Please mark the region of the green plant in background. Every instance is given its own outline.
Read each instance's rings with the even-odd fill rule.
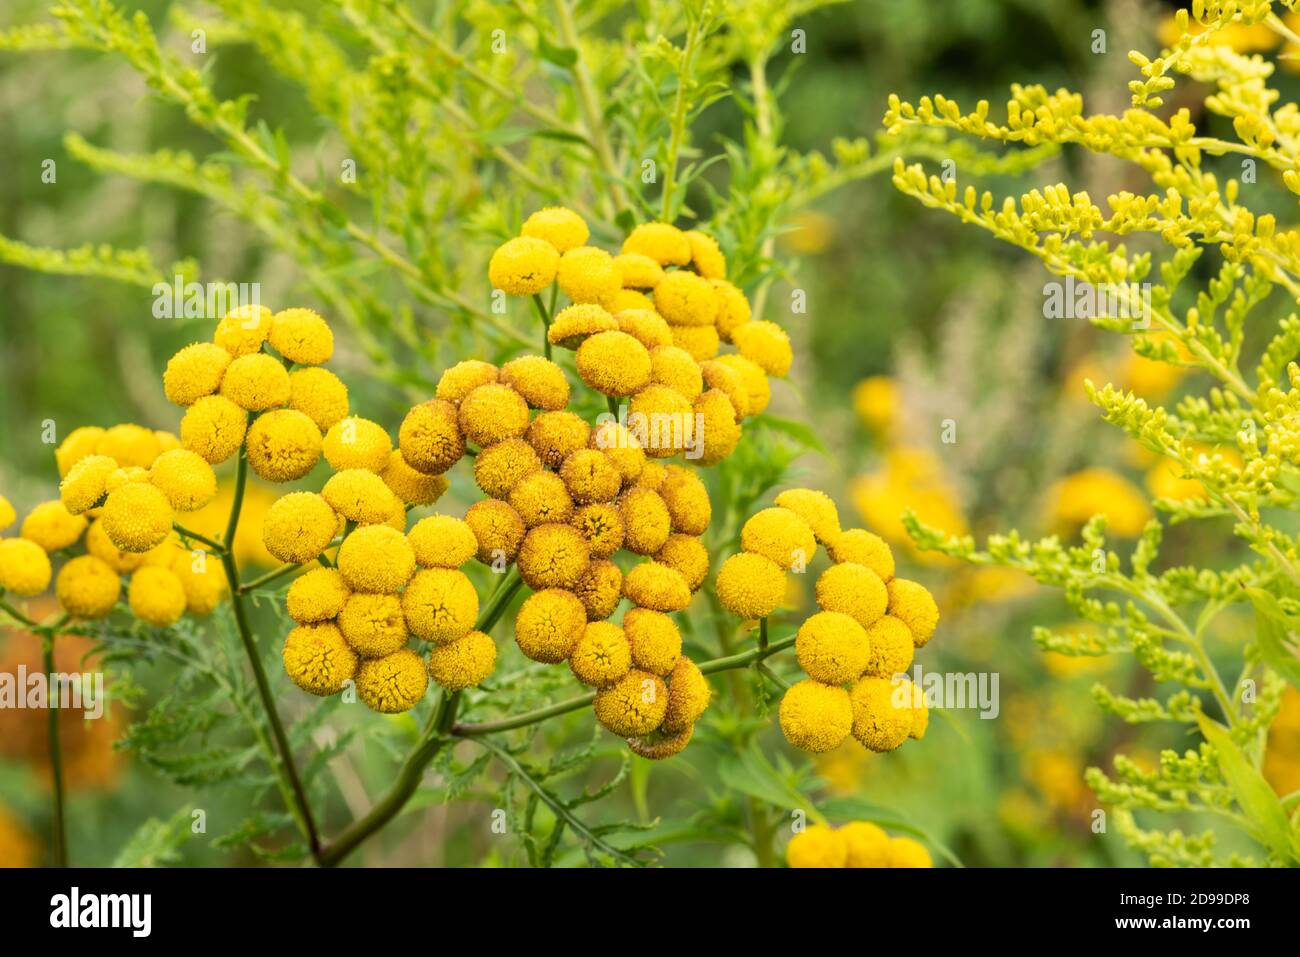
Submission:
[[[1262,181],[1271,174],[1300,194],[1300,143],[1294,103],[1281,105],[1268,84],[1275,65],[1263,57],[1240,54],[1224,43],[1225,31],[1260,25],[1300,42],[1274,9],[1296,4],[1197,2],[1177,15],[1178,39],[1157,58],[1129,54],[1141,77],[1130,83],[1132,107],[1121,115],[1087,114],[1078,94],[1016,86],[1003,124],[994,121],[984,100],[969,114],[943,95],[910,103],[892,96],[883,124],[895,133],[920,125],[1016,146],[1074,145],[1130,163],[1149,176],[1157,191],[1144,196],[1122,191],[1106,198],[1107,213],[1086,194],[1057,184],[999,201],[989,192],[897,162],[893,179],[898,190],[1037,256],[1068,290],[1114,297],[1086,317],[1099,327],[1130,336],[1138,355],[1208,374],[1215,381],[1206,394],[1187,394],[1169,410],[1109,385],[1087,384],[1087,393],[1109,422],[1204,486],[1205,497],[1154,501],[1170,523],[1226,521],[1257,556],[1240,555],[1236,567],[1160,567],[1164,522],[1151,520],[1126,561],[1106,542],[1102,518],[1086,524],[1079,544],[994,535],[981,550],[970,537],[947,536],[910,518],[907,525],[917,544],[977,564],[1013,567],[1063,591],[1073,610],[1096,627],[1084,632],[1036,628],[1034,638],[1045,649],[1075,656],[1129,653],[1163,691],[1135,698],[1098,685],[1093,694],[1101,708],[1128,723],[1173,722],[1201,735],[1198,748],[1163,751],[1156,769],[1117,755],[1111,773],[1092,767],[1086,777],[1127,841],[1157,864],[1202,865],[1220,862],[1294,864],[1300,861],[1300,794],[1278,797],[1260,774],[1266,735],[1286,684],[1300,679],[1294,636],[1300,611],[1300,577],[1294,518],[1300,481],[1295,452],[1300,379],[1300,322],[1293,313],[1271,321],[1300,290],[1300,233],[1279,227]],[[1242,829],[1256,845],[1250,854],[1221,852],[1218,828],[1194,835],[1140,825],[1139,814],[1205,812]],[[1188,107],[1160,110],[1180,75],[1211,87],[1203,99],[1208,128],[1225,119],[1237,136],[1215,136],[1199,130]],[[1232,608],[1253,605],[1254,633],[1243,634]],[[1245,354],[1255,355],[1253,375],[1242,370]]]

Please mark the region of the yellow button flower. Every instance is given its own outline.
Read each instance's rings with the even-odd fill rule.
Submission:
[[[691,402],[703,392],[703,379],[699,365],[689,353],[677,347],[669,345],[655,348],[650,351],[652,367],[652,382],[669,388]]]
[[[911,633],[915,648],[923,647],[934,633],[939,619],[939,610],[932,595],[925,587],[914,581],[894,577],[888,584],[888,612],[903,622]]]
[[[848,615],[836,612],[818,612],[806,619],[800,627],[796,637],[796,653],[800,666],[812,679],[826,684],[841,685],[856,680],[868,665],[872,648],[866,630]]]
[[[458,570],[439,568],[417,570],[402,595],[402,603],[408,628],[417,637],[441,644],[461,638],[472,629],[479,610],[478,596],[468,577]]]
[[[648,257],[661,265],[687,265],[691,260],[691,246],[688,238],[681,230],[670,224],[658,222],[638,224],[627,237],[621,247],[621,253],[638,253]]]
[[[73,466],[83,458],[97,453],[98,446],[105,434],[105,429],[93,426],[75,428],[66,436],[55,452],[57,468],[61,477],[65,477]]]
[[[157,627],[168,627],[178,621],[185,611],[187,604],[185,592],[180,580],[170,569],[148,566],[139,569],[131,578],[128,591],[128,601],[132,612],[139,620]]]
[[[621,273],[609,253],[596,247],[581,246],[569,250],[561,256],[556,275],[556,281],[559,287],[575,304],[592,303],[603,304],[614,297],[622,287]]]
[[[723,392],[731,402],[736,414],[737,421],[743,418],[748,414],[749,393],[744,375],[731,365],[711,358],[699,364],[706,389],[717,389]]]
[[[716,594],[722,606],[732,613],[744,619],[754,619],[770,616],[781,604],[786,594],[786,576],[775,562],[760,555],[742,552],[725,560],[716,579]]]
[[[477,559],[504,572],[505,564],[514,561],[523,542],[526,530],[523,520],[511,505],[493,498],[474,503],[466,512],[465,520],[473,532],[478,544]]]
[[[631,648],[631,660],[634,667],[656,675],[668,675],[673,669],[681,653],[682,638],[676,624],[669,615],[648,609],[632,608],[624,615],[622,626]]]
[[[515,639],[522,653],[534,661],[553,664],[566,660],[583,634],[587,623],[586,613],[582,602],[570,591],[553,588],[535,592],[522,603],[515,622]]]
[[[663,612],[681,611],[690,604],[691,593],[686,581],[675,569],[655,561],[648,561],[633,567],[624,577],[624,595],[635,604],[641,607]]]
[[[673,532],[655,556],[657,561],[679,572],[692,592],[697,591],[707,576],[709,568],[709,553],[698,537]]]
[[[217,490],[216,476],[210,464],[197,454],[185,449],[176,449],[162,453],[153,463],[149,474],[151,483],[162,490],[175,510],[187,512],[201,509],[215,498]]]
[[[47,554],[37,543],[21,538],[0,539],[0,589],[22,597],[28,597],[39,594],[48,587],[52,574],[51,565]]]
[[[405,462],[400,450],[395,449],[390,452],[387,465],[380,473],[381,478],[391,491],[405,504],[416,506],[426,506],[434,504],[447,490],[450,484],[442,475],[427,475],[412,468]]]
[[[525,436],[528,444],[547,467],[558,468],[573,451],[587,446],[592,431],[587,423],[574,413],[566,411],[542,412],[531,422]]]
[[[341,612],[351,592],[338,569],[321,567],[313,569],[295,579],[288,591],[286,599],[287,610],[291,618],[300,624],[326,621],[337,617]]]
[[[658,262],[644,253],[632,252],[624,252],[614,257],[614,261],[620,272],[623,286],[629,289],[652,289],[664,278],[664,270]]]
[[[290,407],[308,416],[323,433],[347,415],[349,411],[348,388],[335,374],[326,369],[310,367],[295,370],[290,375]]]
[[[722,341],[733,342],[733,332],[740,326],[750,321],[752,317],[751,305],[741,290],[725,279],[715,278],[710,281],[718,300],[718,310],[715,320],[715,327]]]
[[[386,525],[374,524],[356,528],[343,541],[338,554],[337,567],[349,587],[356,591],[389,594],[395,593],[405,585],[415,571],[416,557],[411,543],[404,534]]]
[[[718,355],[720,344],[719,335],[713,325],[670,325],[673,345],[687,351],[698,363],[710,360]]]
[[[225,461],[237,452],[244,439],[247,425],[247,412],[225,396],[216,395],[202,398],[190,406],[182,419],[180,428],[182,445],[214,465]]]
[[[912,725],[911,705],[899,707],[894,699],[899,690],[890,679],[868,676],[859,680],[851,690],[852,734],[868,749],[877,752],[893,751],[908,738]]]
[[[155,432],[135,424],[127,423],[114,426],[104,432],[96,446],[95,453],[113,458],[121,468],[131,467],[148,468],[162,450],[161,442]]]
[[[746,357],[741,355],[732,354],[720,357],[715,361],[739,373],[747,392],[744,416],[754,416],[764,412],[770,401],[770,384],[762,368]]]
[[[496,661],[496,646],[492,638],[481,631],[476,630],[453,642],[433,647],[429,652],[427,664],[429,676],[441,687],[448,691],[455,691],[479,685],[493,673]]]
[[[707,279],[689,271],[679,270],[666,273],[664,278],[654,289],[654,300],[657,312],[672,326],[687,326],[714,327],[719,303],[717,291]]]
[[[609,457],[599,450],[584,448],[579,448],[569,454],[562,463],[559,474],[574,502],[580,505],[614,501],[622,485],[622,476]]]
[[[841,833],[827,826],[814,824],[807,826],[793,837],[786,848],[787,865],[792,868],[808,869],[813,868],[842,868],[847,865],[848,849],[845,839]]]
[[[221,395],[247,411],[260,411],[285,405],[289,402],[291,391],[289,375],[282,363],[269,354],[257,352],[232,360],[227,368],[221,383]]]
[[[630,335],[639,341],[648,350],[671,346],[673,341],[671,329],[665,320],[650,308],[637,308],[620,310],[615,316],[618,330]]]
[[[726,259],[717,242],[710,236],[698,230],[692,230],[685,233],[691,249],[691,262],[697,273],[707,279],[724,279],[726,272]]]
[[[837,829],[845,843],[847,850],[846,866],[852,868],[881,868],[889,866],[889,854],[890,838],[883,829],[873,823],[864,821],[852,821]]]
[[[571,249],[582,246],[589,238],[589,228],[583,219],[575,212],[565,207],[546,207],[531,214],[525,221],[521,229],[521,235],[542,240],[550,244],[560,253],[564,253]]]
[[[752,320],[736,327],[732,332],[732,339],[744,357],[751,360],[769,375],[783,377],[787,375],[793,361],[793,354],[788,335],[775,323],[764,320]]]
[[[473,390],[460,404],[458,420],[460,430],[468,440],[485,447],[504,440],[523,437],[528,427],[530,419],[529,407],[523,397],[511,387],[502,383],[494,383],[481,386]]]
[[[499,371],[494,364],[475,359],[468,359],[460,362],[446,369],[441,376],[435,390],[435,398],[458,404],[475,388],[498,381]]]
[[[574,586],[574,592],[582,603],[589,621],[607,620],[614,612],[622,596],[622,573],[618,566],[609,560],[597,560],[590,562]]]
[[[478,550],[478,542],[470,525],[466,521],[445,515],[437,514],[423,518],[407,533],[416,561],[423,567],[458,568],[474,557]]]
[[[500,382],[514,389],[531,407],[548,411],[556,411],[564,409],[568,402],[571,389],[562,369],[549,359],[534,355],[525,355],[504,364],[500,371]]]
[[[840,687],[821,683],[811,679],[805,679],[790,687],[783,696],[779,709],[779,722],[787,740],[794,746],[802,750],[814,753],[828,752],[839,746],[849,735],[854,726],[854,709],[848,692]]]
[[[806,568],[815,556],[816,542],[811,529],[806,522],[791,510],[779,507],[761,509],[746,521],[741,532],[741,545],[745,551],[765,556],[786,570]]]
[[[428,474],[442,474],[458,462],[465,452],[465,440],[458,424],[457,406],[444,400],[434,399],[413,407],[404,418],[399,430],[399,447],[406,462],[418,471]]]
[[[628,426],[638,437],[648,456],[659,458],[672,457],[693,443],[695,422],[690,401],[675,389],[652,383],[641,390],[631,399]]]
[[[259,351],[269,334],[273,314],[270,309],[261,305],[246,304],[230,311],[219,321],[212,340],[232,357],[237,357]]]
[[[364,659],[383,658],[405,646],[409,637],[401,600],[396,594],[376,594],[353,592],[347,599],[337,619],[337,624],[346,641]]]
[[[317,624],[299,625],[287,635],[281,657],[287,674],[299,688],[313,695],[330,696],[342,691],[347,682],[358,676],[359,658],[346,642],[337,626],[330,622]]]
[[[278,499],[268,509],[263,522],[263,541],[268,551],[280,561],[292,563],[304,563],[315,560],[329,546],[338,528],[338,515],[324,496],[309,492],[292,492]]]
[[[109,539],[103,528],[102,519],[97,519],[90,524],[86,533],[85,542],[87,552],[104,561],[120,575],[131,573],[145,561],[147,553],[141,554],[125,552],[117,548]]]
[[[673,531],[691,535],[702,535],[708,528],[711,521],[711,504],[706,487],[694,471],[680,466],[667,466],[663,480],[657,490],[668,509]]]
[[[887,583],[895,576],[895,561],[890,547],[881,537],[863,529],[847,529],[837,536],[824,540],[829,554],[835,563],[855,563],[868,567]]]
[[[835,540],[841,533],[838,511],[832,499],[821,491],[804,488],[782,490],[775,498],[774,504],[779,507],[788,509],[798,515],[812,530],[818,541],[825,543]]]
[[[703,439],[698,462],[702,466],[716,465],[730,456],[736,448],[742,435],[735,407],[727,394],[718,389],[709,389],[696,400],[692,410],[696,417],[698,436]]]
[[[188,612],[193,615],[208,615],[215,609],[227,592],[227,583],[220,561],[200,548],[190,552],[180,548],[171,556],[168,566],[180,582],[185,593]],[[165,553],[168,549],[165,544],[157,550]],[[145,560],[148,565],[154,553]]]
[[[380,477],[372,471],[354,468],[338,472],[325,483],[321,494],[331,507],[346,519],[364,525],[381,523],[389,520],[401,504]]]
[[[675,734],[690,730],[707,709],[711,699],[711,689],[705,676],[692,660],[682,654],[677,660],[668,676],[669,694],[668,706],[659,730],[669,734]]]
[[[619,471],[625,487],[635,482],[647,464],[645,453],[637,439],[623,426],[614,421],[607,420],[592,430],[588,443],[589,447],[599,449],[605,452]]]
[[[618,322],[603,306],[593,303],[579,303],[560,310],[553,319],[547,333],[548,340],[552,345],[567,349],[577,349],[586,338],[607,331],[616,331],[619,327]]]
[[[572,588],[590,561],[589,549],[583,535],[570,525],[554,523],[537,526],[528,531],[519,550],[517,561],[519,571],[526,584],[535,590],[555,587]]]
[[[899,836],[890,839],[888,852],[889,866],[895,868],[932,868],[933,864],[930,854],[923,845],[913,839]]]
[[[661,678],[647,672],[633,669],[597,693],[594,704],[594,712],[597,719],[608,731],[623,737],[645,735],[655,730],[662,722],[668,704],[668,691]]]
[[[139,553],[148,551],[163,542],[171,531],[173,522],[173,510],[165,494],[153,485],[141,483],[130,483],[114,490],[106,498],[101,517],[104,524],[104,530],[115,546],[124,551]]]
[[[865,630],[870,649],[869,659],[864,670],[867,675],[888,678],[905,672],[911,666],[914,656],[914,646],[911,632],[900,619],[888,614],[883,616]]]
[[[555,280],[560,261],[560,253],[548,242],[531,236],[524,236],[507,240],[493,254],[489,263],[489,279],[495,289],[499,289],[510,295],[521,296],[534,295],[547,287]]]
[[[618,500],[618,505],[625,529],[623,547],[632,552],[643,555],[653,555],[661,549],[671,532],[671,518],[667,505],[659,493],[645,488],[634,487],[625,491]]]
[[[634,395],[648,384],[652,370],[649,352],[641,343],[626,333],[615,331],[604,331],[585,339],[578,348],[576,356],[577,370],[584,383],[605,395],[618,397]]]
[[[179,406],[188,406],[201,397],[215,393],[221,384],[223,376],[232,359],[230,353],[218,345],[210,343],[195,343],[180,349],[168,362],[163,375],[164,390],[168,399]]]
[[[72,514],[60,500],[52,500],[36,505],[23,521],[20,534],[24,538],[34,542],[47,552],[52,552],[71,546],[79,540],[89,524],[84,516]]]
[[[326,459],[336,471],[351,468],[361,468],[376,472],[383,472],[388,465],[392,448],[391,440],[386,430],[376,422],[357,416],[349,416],[334,424],[324,437],[322,447]]]
[[[305,308],[290,308],[275,314],[272,319],[268,337],[269,344],[284,358],[301,365],[316,366],[328,361],[332,355],[334,344],[333,333],[324,319],[313,310]]]
[[[875,573],[865,566],[849,563],[833,565],[821,574],[816,583],[816,596],[818,605],[825,611],[838,611],[849,615],[865,628],[871,625],[885,613],[888,598],[885,585]]]
[[[428,686],[428,677],[424,663],[417,654],[409,649],[401,649],[383,658],[362,661],[356,675],[356,686],[359,699],[373,710],[382,713],[400,713],[411,709],[424,697]]]
[[[6,529],[13,524],[16,519],[16,512],[11,502],[4,496],[0,494],[0,531]]]
[[[95,619],[104,617],[111,613],[120,595],[121,583],[119,576],[107,563],[90,555],[82,555],[69,560],[60,571],[56,581],[56,593],[60,604],[71,615],[78,618]]]
[[[608,503],[597,503],[578,508],[570,523],[581,532],[588,544],[592,559],[607,559],[622,547],[625,532],[621,514],[615,505]]]
[[[529,528],[551,523],[567,523],[573,515],[574,502],[562,478],[554,473],[542,470],[534,472],[520,480],[510,492],[507,499]]]
[[[508,439],[481,450],[474,460],[474,474],[476,483],[483,492],[493,498],[504,499],[524,477],[541,470],[543,464],[531,445],[520,439]]]
[[[610,686],[628,674],[631,665],[630,646],[622,628],[609,622],[598,621],[588,623],[569,656],[570,668],[577,679],[585,684],[599,688]]]

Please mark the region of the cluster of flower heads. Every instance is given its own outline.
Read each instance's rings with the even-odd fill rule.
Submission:
[[[926,645],[937,625],[939,613],[932,595],[917,582],[895,577],[895,562],[889,546],[878,536],[861,528],[842,530],[835,504],[826,494],[810,489],[789,489],[777,495],[774,506],[755,513],[741,529],[741,552],[726,559],[719,572],[715,589],[722,607],[745,619],[765,618],[777,610],[786,594],[786,572],[803,572],[821,543],[833,564],[819,575],[815,588],[819,611],[802,622],[796,637],[796,656],[807,676],[784,694],[779,711],[780,725],[791,745],[817,754],[835,749],[851,735],[873,752],[893,751],[909,737],[921,738],[929,721],[923,693],[899,675],[911,665],[915,649]]]
[[[876,824],[864,821],[854,821],[836,828],[823,825],[810,825],[795,835],[786,847],[787,866],[794,868],[928,868],[933,866],[930,855],[922,844],[911,838],[899,836],[891,837]]]
[[[142,621],[161,627],[172,624],[185,613],[208,615],[225,593],[225,580],[219,565],[203,552],[190,552],[173,530],[173,513],[203,508],[216,494],[216,477],[208,463],[184,448],[176,435],[127,423],[106,428],[85,426],[72,431],[56,449],[56,463],[61,476],[60,498],[36,504],[21,524],[18,537],[0,540],[0,589],[24,597],[39,595],[54,578],[57,601],[72,618],[96,619],[108,616],[118,604],[125,583],[130,611]],[[0,531],[17,520],[9,502],[0,498]],[[52,557],[66,559],[54,577]]]
[[[765,410],[770,398],[769,376],[785,377],[794,359],[787,334],[773,322],[752,319],[750,305],[741,290],[726,280],[726,259],[712,237],[659,222],[634,227],[617,256],[588,244],[588,225],[573,211],[555,206],[535,212],[524,223],[521,234],[498,247],[488,267],[492,284],[510,295],[536,295],[555,283],[572,303],[554,316],[547,334],[551,345],[575,351],[576,370],[585,384],[613,400],[629,399],[629,422],[640,445],[653,457],[668,458],[693,446],[700,465],[715,465],[733,452],[741,436],[741,421]],[[736,353],[718,355],[723,342],[735,345]],[[650,432],[658,422],[686,424]]]

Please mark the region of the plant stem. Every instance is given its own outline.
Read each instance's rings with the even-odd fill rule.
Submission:
[[[247,473],[247,460],[244,446],[242,443],[238,454],[236,475],[232,506],[226,529],[222,540],[226,549],[233,549],[234,539],[242,509],[242,503],[246,487]],[[231,583],[232,589],[237,588],[237,580]]]
[[[556,0],[555,4],[557,24],[563,43],[574,50],[577,56],[571,68],[578,100],[592,146],[603,169],[610,181],[609,194],[616,212],[625,206],[626,200],[616,162],[606,134],[603,117],[589,70],[581,54],[580,41],[568,0]]]
[[[50,693],[47,700],[48,720],[48,750],[52,773],[52,810],[53,816],[52,829],[53,857],[55,866],[65,869],[68,865],[64,799],[64,781],[60,741],[59,714],[57,694]],[[47,630],[42,636],[43,661],[47,677],[55,674],[54,647],[54,634]]]
[[[183,537],[201,542],[219,554],[225,551],[224,547],[213,539],[192,531],[176,523],[173,523],[173,529]]]
[[[686,89],[701,25],[698,19],[691,18],[684,47],[675,97],[667,159],[665,164],[661,219],[665,223],[673,223],[673,198],[678,160],[686,125]]]
[[[0,598],[0,610],[4,611],[18,622],[31,629],[39,628],[38,624],[28,616],[15,608],[8,602]]]
[[[545,357],[550,360],[552,353],[552,347],[549,338],[549,329],[551,324],[552,318],[543,303],[539,294],[535,294],[531,297],[543,325],[543,344]]]
[[[243,594],[257,589],[295,571],[303,566],[299,564],[288,563],[275,570],[266,573],[238,587],[238,593]]]

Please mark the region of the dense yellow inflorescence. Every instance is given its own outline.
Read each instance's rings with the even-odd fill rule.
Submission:
[[[853,821],[836,828],[823,824],[810,824],[794,835],[786,847],[786,862],[792,868],[930,868],[934,864],[926,847],[912,838],[901,836],[890,837],[884,829],[872,822]]]

